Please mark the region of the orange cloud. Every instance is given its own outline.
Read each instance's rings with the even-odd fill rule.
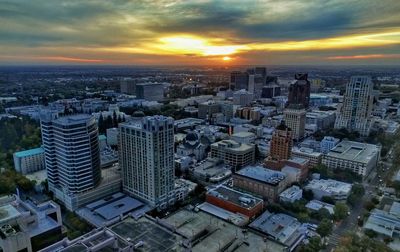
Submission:
[[[364,55],[355,55],[337,56],[332,56],[326,58],[329,60],[348,60],[367,59],[383,59],[396,58],[400,58],[400,54],[368,54]]]

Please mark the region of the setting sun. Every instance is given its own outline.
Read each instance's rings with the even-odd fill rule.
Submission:
[[[224,61],[229,61],[233,58],[226,56],[222,58]]]

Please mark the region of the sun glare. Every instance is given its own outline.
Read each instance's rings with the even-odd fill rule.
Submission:
[[[233,58],[226,56],[222,58],[224,61],[229,61]]]

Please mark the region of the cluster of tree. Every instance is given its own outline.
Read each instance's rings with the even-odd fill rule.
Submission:
[[[326,237],[330,235],[332,231],[333,227],[333,221],[329,219],[322,219],[318,226],[316,230],[318,234],[322,237]]]
[[[13,169],[13,153],[17,151],[24,150],[37,147],[41,145],[40,128],[39,123],[33,120],[28,117],[22,117],[16,118],[4,118],[0,120],[0,168],[4,168]]]
[[[332,136],[336,138],[342,139],[346,138],[350,140],[356,140],[360,138],[360,134],[358,132],[354,131],[355,132],[350,132],[345,128],[338,129],[330,128],[331,129],[323,130],[319,130],[314,133],[314,136],[316,140],[321,141],[324,137],[325,136]]]
[[[389,252],[394,251],[383,242],[376,240],[373,239],[367,236],[360,236],[354,233],[351,233],[341,238],[339,245],[335,248],[334,252],[346,252],[350,251],[359,252],[370,251]]]
[[[129,115],[133,115],[135,112],[140,111],[146,116],[161,115],[173,117],[176,120],[182,119],[190,116],[190,114],[186,113],[184,110],[176,105],[170,104],[166,104],[158,108],[150,108],[138,106],[128,107],[122,107],[121,106],[120,111],[125,113]]]
[[[357,184],[353,184],[350,194],[347,199],[347,203],[351,206],[355,206],[359,201],[360,198],[365,194],[365,190],[362,184],[355,183]]]
[[[36,183],[35,181],[32,181],[26,178],[26,177],[15,171],[10,169],[6,169],[1,172],[0,177],[0,195],[3,195],[15,193],[17,187],[22,190],[25,191],[29,191],[33,189]]]
[[[99,131],[101,134],[105,134],[107,129],[115,127],[118,127],[118,124],[125,121],[126,120],[124,116],[118,115],[118,117],[115,111],[114,112],[112,116],[110,115],[108,116],[104,119],[103,115],[101,113],[98,120],[98,127]]]
[[[369,201],[365,202],[364,207],[366,210],[371,211],[372,209],[376,208],[376,207],[379,203],[380,202],[378,198],[374,197]]]
[[[307,244],[303,245],[300,246],[298,250],[300,252],[317,252],[321,251],[324,247],[321,241],[321,238],[317,236],[315,236],[310,238]]]
[[[64,220],[63,218],[63,223],[68,227],[67,235],[70,240],[78,237],[87,232],[91,230],[91,227],[84,221],[80,219],[77,215],[72,212],[68,211],[65,216]]]

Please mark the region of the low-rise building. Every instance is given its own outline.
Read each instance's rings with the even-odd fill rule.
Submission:
[[[300,147],[302,148],[294,147],[292,149],[292,156],[294,157],[301,158],[309,160],[309,168],[315,167],[316,166],[321,163],[322,157],[322,153],[318,152],[316,152],[312,149],[310,148]]]
[[[332,215],[334,214],[334,205],[324,202],[317,200],[311,200],[304,206],[308,209],[312,211],[318,212],[320,210],[324,208],[325,209]]]
[[[279,194],[286,188],[288,184],[286,176],[283,172],[267,169],[261,166],[249,166],[240,170],[233,174],[233,186],[238,189],[246,191],[260,196],[266,199],[274,201],[278,198]]]
[[[30,150],[20,151],[13,154],[14,164],[15,170],[20,173],[24,175],[39,171],[45,169],[45,156],[44,149],[41,147],[37,148],[31,149]]]
[[[330,179],[326,180],[322,179],[312,179],[304,188],[304,189],[312,191],[315,199],[321,200],[323,198],[322,197],[326,196],[330,197],[334,200],[346,200],[350,193],[352,186],[351,184],[343,182]]]
[[[215,158],[223,159],[225,163],[237,169],[244,166],[253,164],[255,161],[255,145],[242,144],[232,140],[224,140],[211,144],[211,148],[210,157]]]
[[[223,160],[215,158],[208,158],[204,160],[189,167],[189,173],[192,178],[202,184],[217,183],[231,176],[232,172],[231,171],[231,166],[224,164]]]
[[[394,202],[389,211],[382,210],[378,209],[373,209],[370,214],[370,215],[364,225],[364,229],[372,230],[379,234],[386,236],[391,237],[391,238],[400,236],[400,203]]]
[[[320,151],[325,154],[326,154],[337,145],[340,141],[340,139],[332,137],[333,136],[326,136],[321,140],[320,145]]]
[[[3,251],[28,251],[26,252],[38,251],[47,245],[44,239],[54,239],[54,241],[62,239],[62,226],[61,211],[59,205],[52,201],[48,201],[43,203],[35,203],[29,200],[23,201],[16,195],[12,195],[10,196],[5,196],[0,198],[0,249]]]
[[[212,189],[207,192],[206,197],[206,202],[234,213],[239,213],[245,215],[250,219],[260,214],[263,210],[263,200],[255,197],[249,194],[244,193],[224,186],[219,186],[216,188]]]
[[[301,230],[301,223],[295,218],[285,214],[272,214],[267,211],[249,225],[251,229],[252,228],[267,235],[269,237],[283,244],[288,247],[288,251],[294,251],[297,246],[302,242],[305,237],[305,232]]]
[[[359,175],[364,177],[370,173],[377,165],[380,159],[381,147],[376,145],[352,141],[344,140],[331,149],[328,153],[324,155],[322,159],[322,163],[332,170],[337,169],[346,169],[350,170]]]
[[[303,192],[301,188],[295,185],[293,185],[282,192],[279,196],[279,200],[282,202],[288,203],[292,203],[302,198],[302,192]]]

